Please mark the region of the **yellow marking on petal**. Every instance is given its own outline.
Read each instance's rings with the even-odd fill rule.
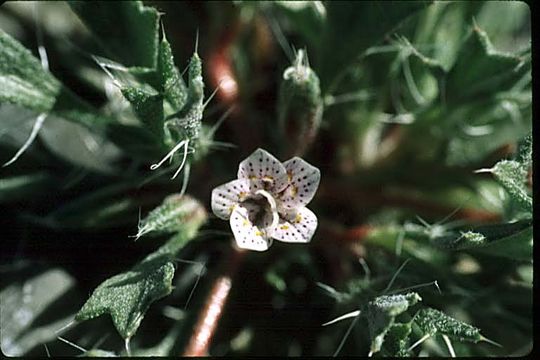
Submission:
[[[296,186],[292,186],[290,192],[292,197],[296,196],[297,192],[298,192],[298,188]]]
[[[258,177],[253,175],[248,178],[251,180],[256,180],[257,178]]]
[[[234,204],[230,206],[228,210],[229,210],[229,214],[230,214],[234,211],[236,204]]]
[[[250,225],[249,221],[248,220],[244,220],[242,226],[246,227]]]
[[[302,220],[302,216],[299,214],[297,214],[294,221],[296,222],[294,223],[300,223]]]
[[[239,200],[244,200],[247,194],[247,193],[242,191],[242,193],[241,191],[238,195]]]
[[[289,228],[289,226],[287,225],[283,225],[279,228],[282,230],[288,230]]]
[[[273,182],[274,180],[275,179],[271,176],[267,176],[269,175],[265,176],[261,179],[264,181],[269,182]]]
[[[292,178],[292,172],[290,171],[287,172],[288,182],[291,182]]]
[[[256,231],[255,234],[257,236],[261,236],[264,234],[260,231]]]

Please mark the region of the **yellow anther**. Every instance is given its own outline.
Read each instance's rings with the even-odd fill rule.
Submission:
[[[241,191],[243,192],[240,192],[238,196],[239,200],[244,200],[247,194],[248,193]]]
[[[275,179],[271,176],[267,176],[269,175],[265,176],[261,179],[264,181],[269,182],[273,182],[274,180]]]
[[[283,230],[288,230],[289,228],[289,226],[287,225],[283,225],[279,228]]]
[[[302,220],[302,216],[299,214],[297,214],[295,218],[295,223],[300,223]]]

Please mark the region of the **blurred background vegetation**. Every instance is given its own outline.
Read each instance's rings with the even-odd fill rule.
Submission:
[[[298,154],[321,170],[321,185],[310,207],[317,214],[320,226],[309,245],[275,244],[265,253],[248,252],[233,279],[232,289],[207,352],[212,355],[397,355],[520,356],[532,350],[532,277],[531,60],[530,10],[524,2],[303,2],[147,2],[134,2],[9,2],[0,6],[0,162],[7,163],[23,148],[16,160],[0,169],[1,243],[1,349],[5,355],[125,355],[124,339],[129,339],[132,355],[181,355],[214,280],[231,257],[230,225],[212,216],[209,203],[212,188],[234,178],[239,162],[260,146],[283,160]],[[182,150],[156,172],[149,169],[183,140],[191,147],[183,173],[171,181],[182,160]],[[78,322],[60,334],[79,348],[58,339],[56,331],[76,317]],[[361,314],[323,327],[325,322],[358,310]],[[135,242],[133,236],[147,224],[145,235]],[[186,187],[186,195],[164,199]],[[36,136],[26,149],[31,132]]]

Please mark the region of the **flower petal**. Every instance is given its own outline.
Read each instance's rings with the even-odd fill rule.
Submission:
[[[272,245],[272,239],[268,235],[265,228],[261,228],[253,224],[251,213],[252,214],[256,213],[260,208],[256,205],[248,203],[245,203],[235,206],[230,218],[230,225],[237,244],[240,248],[258,251],[265,251]],[[271,219],[263,219],[264,224],[271,224]]]
[[[280,220],[278,225],[272,234],[272,237],[277,240],[284,242],[306,243],[310,241],[317,227],[318,222],[315,214],[310,210],[306,208],[299,208],[301,209],[290,211],[280,215]]]
[[[289,185],[281,195],[280,198],[282,207],[286,209],[291,209],[304,206],[311,201],[318,187],[320,179],[320,173],[319,169],[311,165],[299,157],[294,157],[283,164],[286,169],[289,181]]]
[[[287,186],[287,175],[283,164],[272,155],[266,151],[260,148],[255,151],[243,161],[239,164],[238,177],[240,179],[244,178],[257,182],[254,185],[255,188],[264,188],[276,193],[281,191]]]
[[[211,199],[211,207],[214,214],[221,219],[228,220],[236,204],[240,203],[251,195],[250,186],[250,181],[246,179],[237,179],[229,182],[213,189]]]

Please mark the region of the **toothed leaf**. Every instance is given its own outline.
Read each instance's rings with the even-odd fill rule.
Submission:
[[[328,88],[334,78],[338,75],[357,59],[367,48],[376,44],[387,34],[396,29],[402,21],[416,12],[428,6],[431,2],[425,1],[393,1],[382,4],[375,1],[362,1],[358,2],[344,1],[331,1],[325,3],[327,15],[326,24],[320,44],[320,51],[323,57],[320,72],[323,87]],[[346,46],[334,46],[339,43]]]
[[[368,303],[366,310],[366,314],[368,321],[368,325],[371,341],[370,351],[373,353],[379,352],[384,341],[386,334],[394,323],[396,316],[406,311],[411,306],[421,300],[420,296],[416,293],[408,293],[404,295],[390,295],[380,296]]]
[[[432,308],[423,308],[417,312],[413,318],[413,320],[420,328],[424,333],[433,336],[436,334],[443,334],[459,341],[469,341],[475,343],[484,339],[483,338],[479,329],[475,327],[451,317],[440,311]]]
[[[98,286],[77,314],[75,320],[82,321],[91,319],[106,313],[110,314],[117,330],[124,339],[131,338],[137,330],[147,310],[151,303],[169,294],[172,290],[172,280],[175,269],[170,257],[166,254],[152,254],[135,266],[129,271],[119,274],[108,279]]]

